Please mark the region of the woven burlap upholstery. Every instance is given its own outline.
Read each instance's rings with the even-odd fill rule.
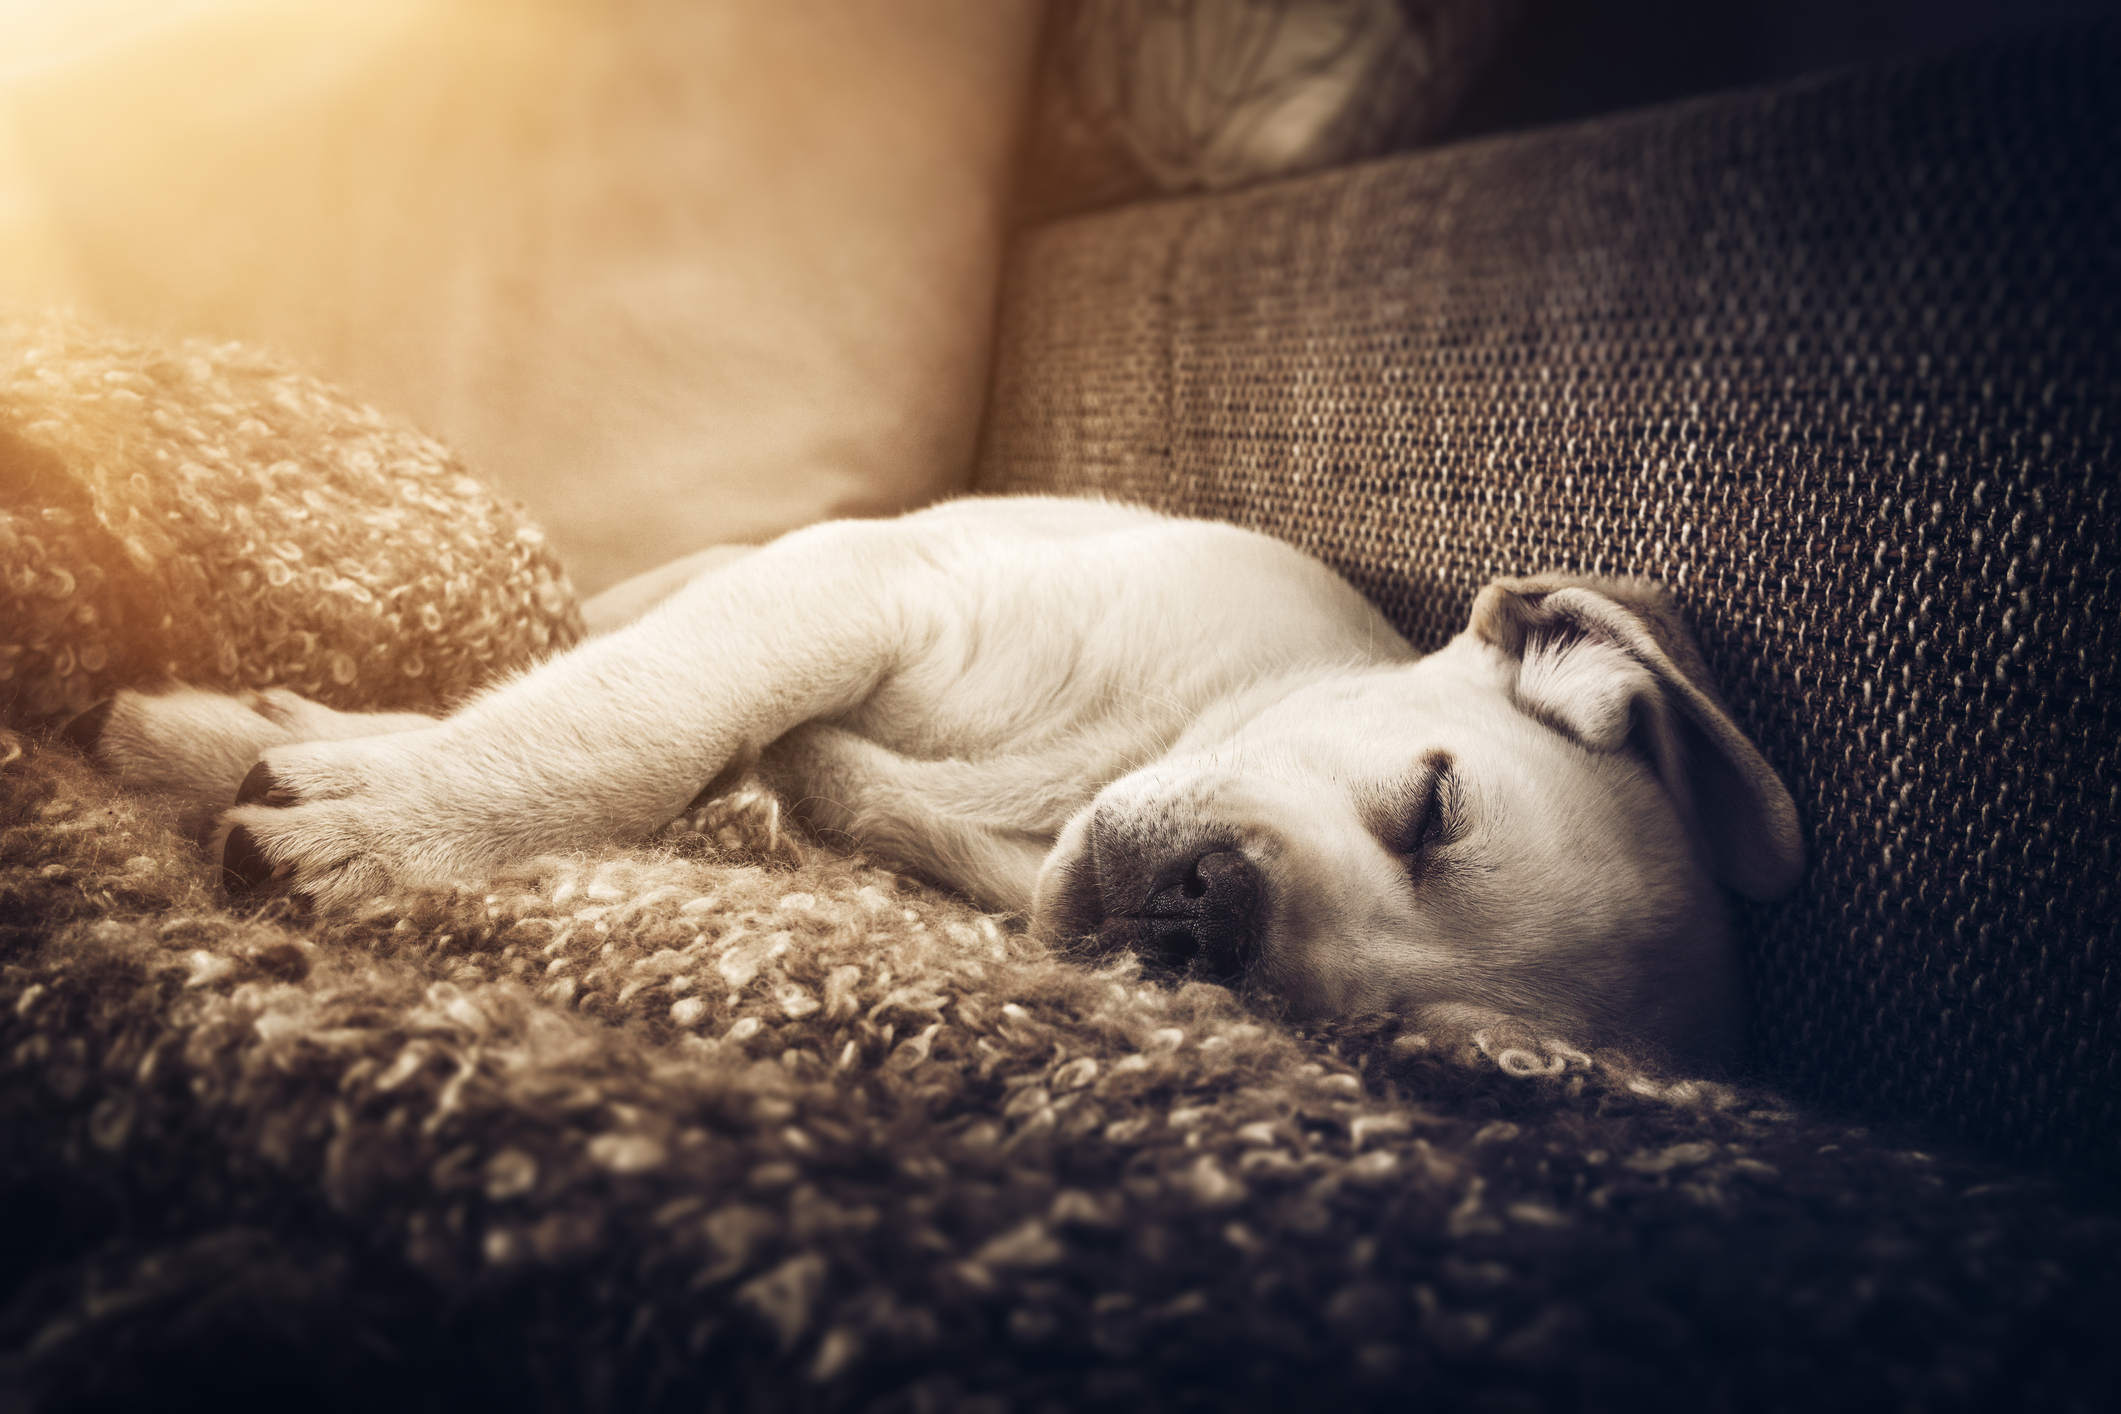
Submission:
[[[987,490],[1097,492],[1270,530],[1339,567],[1425,649],[1446,641],[1484,580],[1549,567],[1655,575],[1676,587],[1743,722],[1791,784],[1806,820],[1813,862],[1798,894],[1749,916],[1755,1054],[1765,1069],[1819,1098],[1940,1121],[1998,1147],[2107,1168],[2117,1163],[2116,804],[2114,436],[2121,419],[2121,33],[2111,28],[1446,149],[1219,198],[1151,205],[1027,232],[1014,255],[980,484]]]

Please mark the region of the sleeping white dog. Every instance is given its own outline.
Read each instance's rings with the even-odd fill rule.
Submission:
[[[807,821],[994,908],[1024,914],[1041,937],[1240,987],[1308,1018],[1386,1013],[1445,1028],[1516,1014],[1584,1039],[1627,1033],[1702,1059],[1728,1052],[1740,1032],[1737,973],[1723,888],[1767,900],[1793,886],[1803,858],[1791,797],[1723,709],[1669,597],[1656,585],[1551,576],[1493,583],[1477,597],[1468,627],[1440,652],[1419,656],[1360,594],[1318,562],[1263,534],[1099,501],[1028,497],[959,500],[895,520],[818,524],[706,572],[638,618],[473,699],[448,718],[336,713],[288,693],[120,695],[69,729],[103,766],[136,783],[239,801],[223,815],[223,874],[231,894],[284,888],[327,908],[357,904],[398,886],[473,882],[511,860],[644,838],[754,765]]]

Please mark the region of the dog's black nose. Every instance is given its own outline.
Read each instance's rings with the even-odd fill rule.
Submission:
[[[1109,916],[1099,929],[1100,940],[1110,946],[1130,948],[1152,966],[1226,981],[1241,974],[1253,959],[1262,894],[1259,872],[1242,854],[1230,849],[1212,849],[1189,861],[1173,882],[1151,894],[1141,913]]]

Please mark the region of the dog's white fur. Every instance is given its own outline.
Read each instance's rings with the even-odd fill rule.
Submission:
[[[1727,1052],[1738,1034],[1736,971],[1721,885],[1764,899],[1790,888],[1803,862],[1791,798],[1721,707],[1667,595],[1651,584],[1550,577],[1493,584],[1476,602],[1470,626],[1439,653],[1419,656],[1362,596],[1318,562],[1263,534],[1098,501],[1028,497],[960,500],[897,520],[819,524],[713,568],[635,620],[480,696],[446,719],[335,713],[290,695],[125,694],[105,717],[94,754],[129,780],[228,799],[255,759],[270,794],[224,813],[284,885],[326,907],[360,904],[395,886],[473,881],[513,859],[648,836],[713,784],[755,764],[812,825],[1009,911],[1055,942],[1149,938],[1213,871],[1238,870],[1214,917],[1221,974],[1308,1017],[1386,1012],[1441,1026],[1509,1012],[1589,1038],[1624,1031],[1697,1055]]]

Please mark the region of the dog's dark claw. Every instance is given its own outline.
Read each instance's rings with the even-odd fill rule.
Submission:
[[[249,830],[239,825],[230,830],[222,849],[222,881],[224,889],[232,898],[250,894],[269,884],[274,879],[274,870]]]
[[[62,730],[62,737],[84,755],[92,759],[115,704],[115,698],[109,698],[96,704],[73,718]]]
[[[253,765],[239,786],[235,801],[237,805],[260,803],[270,806],[282,806],[292,803],[292,795],[281,788],[265,762],[261,760]]]

